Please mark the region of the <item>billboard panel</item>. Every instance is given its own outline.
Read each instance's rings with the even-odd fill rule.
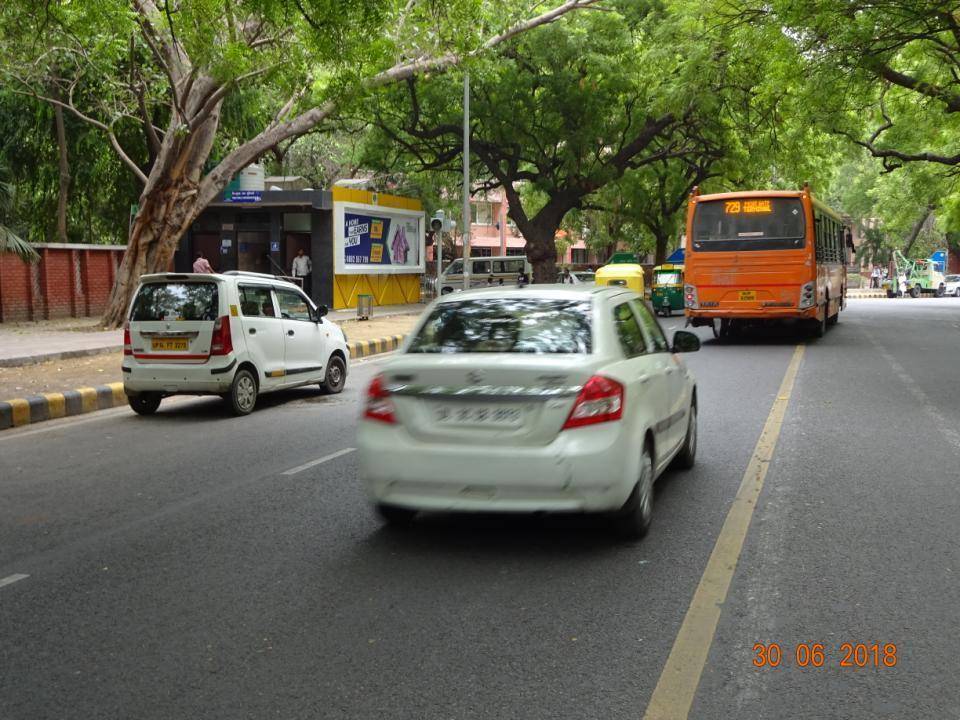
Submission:
[[[421,211],[335,201],[333,214],[334,228],[334,272],[340,274],[390,273],[423,273],[425,269],[425,214]]]

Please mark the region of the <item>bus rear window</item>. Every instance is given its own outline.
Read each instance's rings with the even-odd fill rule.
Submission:
[[[216,319],[219,305],[217,284],[209,282],[158,282],[144,284],[139,290],[133,305],[130,318],[133,321],[212,321]]]
[[[799,198],[768,198],[758,197],[698,202],[694,216],[692,246],[695,251],[734,251],[796,249],[804,247],[805,227],[803,207]]]

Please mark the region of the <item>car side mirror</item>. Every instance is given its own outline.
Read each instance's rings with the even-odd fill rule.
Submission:
[[[318,319],[323,317],[327,315],[329,311],[328,306],[321,304],[316,307],[316,312]]]
[[[679,330],[673,335],[672,353],[679,353],[694,352],[699,350],[701,345],[699,338],[696,334],[687,331]]]

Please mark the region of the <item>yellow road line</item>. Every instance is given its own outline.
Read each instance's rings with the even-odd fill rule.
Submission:
[[[804,353],[804,345],[798,345],[791,359],[772,407],[745,472],[735,499],[729,511],[666,663],[644,714],[644,720],[686,720],[692,704],[716,629],[724,603],[781,429],[798,370]]]

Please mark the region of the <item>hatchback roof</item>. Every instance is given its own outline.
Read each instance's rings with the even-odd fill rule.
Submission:
[[[161,273],[145,274],[140,277],[140,282],[179,281],[193,281],[212,280],[222,282],[231,280],[244,281],[260,281],[280,286],[299,289],[297,285],[272,275],[239,271],[229,271],[225,273]]]

